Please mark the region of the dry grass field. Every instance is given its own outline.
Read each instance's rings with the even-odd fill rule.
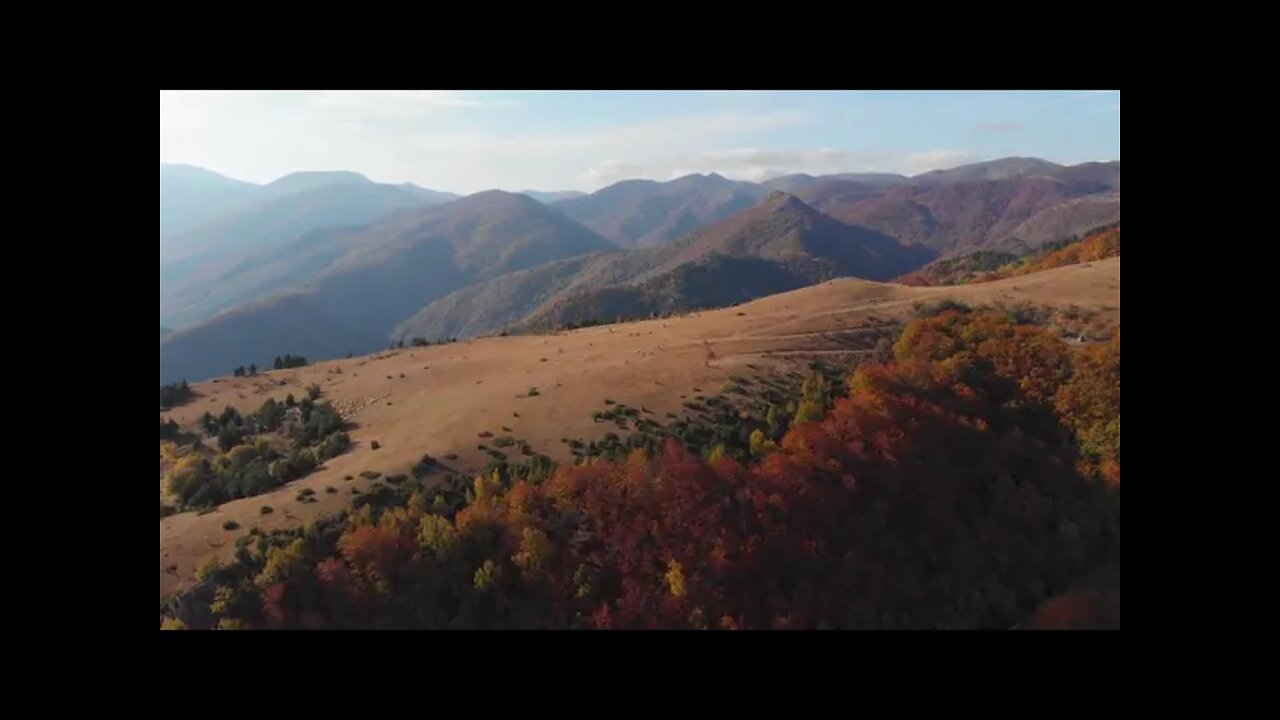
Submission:
[[[958,287],[920,288],[855,280],[838,280],[734,307],[675,318],[589,328],[550,335],[486,338],[439,346],[398,350],[240,378],[227,377],[192,385],[197,397],[190,403],[165,414],[187,429],[206,411],[217,413],[229,404],[244,413],[254,411],[268,398],[303,397],[312,382],[353,422],[352,449],[311,474],[264,495],[228,502],[209,514],[183,513],[160,520],[160,594],[170,595],[193,582],[195,568],[208,557],[231,557],[235,538],[255,527],[267,530],[294,525],[344,509],[352,500],[352,489],[369,485],[360,472],[404,473],[427,452],[458,472],[477,471],[488,459],[477,447],[481,432],[516,436],[560,462],[570,458],[561,438],[596,439],[610,428],[593,422],[591,414],[608,399],[661,414],[681,411],[681,396],[695,394],[694,388],[714,389],[749,364],[763,370],[820,356],[848,354],[861,327],[911,315],[914,304],[952,298],[972,305],[1025,302],[1093,311],[1096,322],[1119,323],[1120,267],[1119,257],[990,283]],[[304,488],[314,489],[317,502],[303,505],[294,498]],[[222,529],[228,519],[240,525],[234,532]],[[270,515],[259,514],[265,504],[275,509]]]

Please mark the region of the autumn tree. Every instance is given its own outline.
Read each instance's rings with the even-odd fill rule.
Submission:
[[[830,382],[820,367],[815,367],[808,378],[804,382],[802,388],[802,398],[794,414],[796,424],[816,421],[823,417],[830,407],[833,396],[833,390]]]
[[[1080,447],[1082,472],[1100,477],[1109,484],[1120,485],[1120,336],[1118,330],[1110,342],[1084,349],[1076,359],[1072,376],[1058,392],[1055,399],[1055,410],[1074,433]]]
[[[768,409],[766,415],[766,420],[769,430],[769,436],[774,439],[780,437],[785,428],[787,419],[785,412],[775,404],[771,404]]]
[[[762,429],[757,428],[751,434],[749,440],[749,449],[751,454],[756,457],[761,457],[768,452],[777,448],[776,442],[769,441]]]
[[[256,582],[261,617],[231,618],[267,627],[707,629],[1002,628],[1018,626],[1118,626],[1119,556],[1119,490],[1078,473],[1076,460],[1103,463],[1111,451],[1110,412],[1116,416],[1114,454],[1118,481],[1118,343],[1076,357],[1045,329],[1020,324],[1004,313],[954,309],[909,323],[890,363],[864,363],[845,381],[848,397],[839,397],[819,367],[804,385],[805,420],[785,431],[775,449],[750,414],[730,431],[747,434],[754,458],[739,462],[713,435],[705,458],[671,437],[660,447],[558,468],[533,482],[497,468],[471,481],[454,476],[438,487],[405,489],[397,503],[367,501],[330,536],[314,531],[292,543],[270,547]],[[766,412],[766,423],[781,426],[780,413]]]

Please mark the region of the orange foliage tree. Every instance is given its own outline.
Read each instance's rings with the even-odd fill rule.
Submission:
[[[951,311],[910,323],[896,347],[894,362],[863,365],[847,381],[849,393],[815,421],[795,424],[772,451],[745,466],[728,457],[704,460],[671,438],[653,456],[636,449],[625,461],[562,467],[543,483],[519,481],[507,489],[493,477],[477,479],[471,503],[452,520],[425,512],[425,502],[352,518],[329,556],[314,558],[312,572],[298,572],[297,555],[314,546],[305,538],[273,553],[262,575],[260,624],[276,627],[552,628],[1010,628],[1039,611],[1037,623],[1053,625],[1086,613],[1071,593],[1119,590],[1119,341],[1087,351],[1074,361],[1067,347],[1043,329],[1017,324],[1001,313]]]

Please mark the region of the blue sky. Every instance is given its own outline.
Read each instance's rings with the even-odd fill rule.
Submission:
[[[643,91],[462,92],[458,91],[161,91],[161,163],[190,163],[238,178],[263,183],[298,170],[354,170],[381,182],[413,182],[429,188],[465,193],[494,188],[591,191],[628,177],[665,180],[693,172],[717,172],[732,178],[758,181],[789,172],[827,173],[869,171],[911,174],[1006,156],[1034,156],[1065,164],[1120,159],[1120,91]]]

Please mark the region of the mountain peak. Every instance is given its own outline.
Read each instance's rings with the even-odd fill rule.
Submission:
[[[682,176],[669,181],[668,185],[679,186],[691,184],[709,183],[714,183],[718,185],[727,184],[733,182],[717,173],[713,172],[707,174],[693,173]]]
[[[951,182],[1009,179],[1045,173],[1050,173],[1063,169],[1063,166],[1039,158],[1023,157],[1005,157],[992,160],[962,165],[956,167],[931,171],[911,178],[912,182],[918,184],[923,183],[928,184],[940,181]]]
[[[291,193],[311,190],[322,187],[343,184],[373,184],[370,179],[359,173],[348,171],[301,171],[286,175],[270,183],[266,186],[268,190],[274,193],[287,192]]]
[[[753,208],[759,213],[764,213],[773,215],[787,213],[795,214],[797,213],[806,215],[816,213],[816,211],[796,196],[781,190],[770,193]]]
[[[482,206],[542,206],[539,202],[521,193],[514,193],[498,189],[492,189],[474,193],[464,197],[463,201],[471,205]]]
[[[162,175],[192,175],[213,176],[219,174],[204,168],[195,165],[178,163],[179,164],[172,164],[160,163],[160,171]]]
[[[160,176],[162,180],[193,181],[215,181],[227,184],[235,184],[245,186],[254,186],[255,184],[229,177],[203,167],[189,164],[170,164],[160,163]]]

